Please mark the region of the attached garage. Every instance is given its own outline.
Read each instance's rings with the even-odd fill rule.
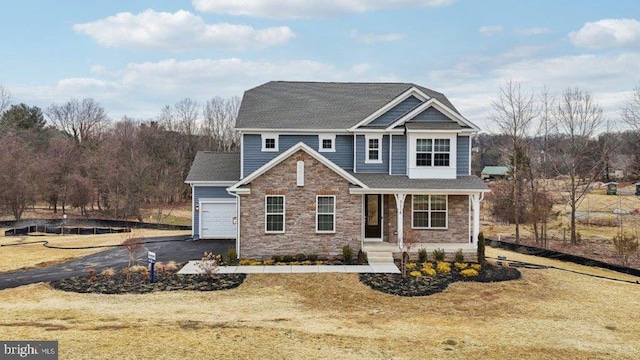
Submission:
[[[237,211],[235,198],[230,199],[201,199],[199,202],[199,220],[200,218],[199,230],[200,238],[205,239],[235,239],[237,234]]]

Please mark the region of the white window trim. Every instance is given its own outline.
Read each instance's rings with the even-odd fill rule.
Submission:
[[[336,135],[334,134],[319,134],[318,137],[319,141],[318,150],[320,152],[335,152],[336,150]],[[327,149],[323,148],[323,141],[325,140],[331,140],[331,148]]]
[[[416,165],[415,163],[415,168],[450,168],[452,163],[451,159],[452,155],[452,142],[450,138],[438,137],[415,137],[415,148],[414,152]],[[424,153],[430,154],[431,161],[431,165],[418,165],[417,162],[418,147],[417,144],[418,140],[431,140],[431,150]],[[435,165],[435,154],[449,154],[449,165],[444,166],[440,165]],[[435,151],[435,144],[436,140],[445,140],[449,141],[449,152]]]
[[[336,209],[336,196],[334,195],[317,195],[316,198],[316,206],[315,225],[316,233],[325,234],[331,234],[336,232],[336,216],[337,218]],[[330,213],[319,213],[318,210],[318,201],[320,197],[332,197],[333,199],[333,213],[332,211],[333,219],[333,230],[331,231],[322,231],[318,230],[318,219],[319,215],[327,215]]]
[[[262,143],[261,150],[263,152],[278,152],[279,150],[279,134],[266,133],[262,133],[264,134],[261,134],[261,145]],[[274,149],[266,148],[266,140],[268,139],[275,139],[275,147]]]
[[[365,163],[370,164],[380,164],[383,162],[382,157],[382,143],[383,135],[365,135]],[[370,152],[369,141],[371,139],[377,139],[378,141],[378,159],[372,161],[369,157],[369,150]]]
[[[419,229],[442,230],[448,230],[448,207],[449,209],[448,200],[448,195],[434,194],[411,194],[411,229]],[[431,227],[431,196],[445,196],[445,227]],[[416,212],[414,209],[414,200],[416,196],[427,196],[428,198],[429,209],[425,211],[426,210],[421,210],[418,212],[428,212],[429,227],[420,227],[414,226],[414,213]],[[442,210],[433,210],[436,212],[442,212]]]
[[[264,206],[264,224],[265,222],[264,229],[266,234],[280,234],[285,233],[286,227],[286,196],[284,195],[265,195]],[[271,231],[267,230],[267,216],[270,215],[281,215],[278,213],[268,213],[267,210],[267,198],[270,197],[279,197],[283,198],[283,213],[282,211],[283,219],[283,230],[281,231]]]

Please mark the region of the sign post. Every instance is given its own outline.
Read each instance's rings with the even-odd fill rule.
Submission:
[[[155,281],[155,273],[156,253],[154,252],[148,251],[148,260],[150,264],[150,283],[154,283]]]

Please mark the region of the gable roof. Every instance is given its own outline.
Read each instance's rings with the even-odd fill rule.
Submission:
[[[222,153],[207,151],[199,151],[196,155],[186,179],[184,183],[215,182],[237,182],[240,178],[240,153]]]
[[[350,128],[369,116],[411,88],[415,88],[431,98],[435,98],[441,103],[459,115],[458,111],[443,94],[411,83],[361,83],[305,82],[272,81],[249,90],[244,93],[236,124],[236,129],[329,129],[334,130]]]
[[[236,191],[241,187],[248,184],[252,181],[294,154],[299,151],[303,151],[334,171],[336,173],[344,178],[352,184],[366,188],[367,186],[354,176],[302,142],[298,142],[297,144],[291,147],[262,166],[227,189],[230,192]]]

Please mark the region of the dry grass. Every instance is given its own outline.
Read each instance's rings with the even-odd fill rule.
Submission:
[[[40,243],[17,246],[4,246],[0,247],[2,258],[0,262],[0,272],[10,271],[25,268],[46,266],[67,261],[104,250],[104,248],[73,250],[65,249],[53,249],[45,247]],[[139,229],[134,229],[131,234],[77,235],[57,235],[10,237],[0,237],[0,245],[46,240],[51,245],[69,247],[114,245],[122,243],[128,236],[143,237],[188,235],[191,231],[174,231]]]
[[[67,293],[53,290],[42,284],[0,291],[0,339],[55,339],[60,341],[60,358],[69,359],[207,358],[226,359],[248,358],[275,359],[318,358],[331,359],[505,358],[518,359],[573,359],[600,358],[635,359],[639,357],[640,308],[637,303],[638,285],[619,283],[553,270],[523,270],[523,280],[494,284],[456,283],[443,293],[423,298],[402,298],[375,292],[361,284],[355,274],[250,275],[242,286],[233,290],[212,293],[180,292],[117,296]]]

